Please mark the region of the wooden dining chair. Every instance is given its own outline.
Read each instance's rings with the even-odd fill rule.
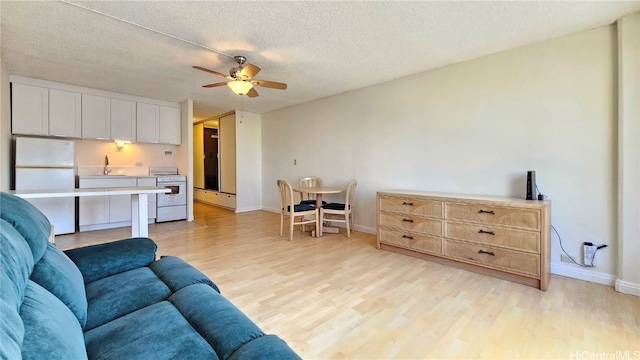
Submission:
[[[323,204],[320,212],[321,222],[323,225],[325,221],[332,222],[341,222],[345,223],[348,238],[350,238],[350,234],[353,223],[353,201],[357,184],[355,179],[348,184],[345,196],[345,203],[331,203]]]
[[[285,216],[289,216],[289,233],[290,241],[293,241],[293,233],[294,225],[315,224],[315,233],[319,235],[320,214],[318,209],[311,205],[307,204],[295,204],[293,198],[293,188],[289,183],[283,180],[277,180],[277,185],[279,190],[281,203],[280,236],[283,236],[284,220]],[[304,218],[309,216],[313,217],[313,219]],[[298,222],[295,218],[299,218]]]
[[[322,185],[321,178],[313,176],[305,177],[299,179],[298,184],[299,187],[321,187]],[[306,193],[300,193],[300,204],[306,204],[315,205],[315,195]]]

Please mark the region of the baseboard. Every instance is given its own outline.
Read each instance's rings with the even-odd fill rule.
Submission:
[[[614,286],[617,280],[615,276],[608,274],[592,270],[587,270],[580,268],[576,268],[572,265],[556,264],[551,264],[551,273],[554,274],[577,279],[601,284],[609,286]]]
[[[260,207],[248,207],[246,208],[237,208],[235,209],[235,213],[239,213],[255,211],[262,210],[262,208]]]
[[[615,290],[619,292],[631,295],[640,296],[640,284],[636,283],[629,282],[617,279],[615,282]]]

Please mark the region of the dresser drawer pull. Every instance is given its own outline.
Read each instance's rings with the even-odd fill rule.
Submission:
[[[488,214],[495,215],[495,211],[491,210],[487,210],[481,209],[477,212],[480,213],[484,213]]]
[[[402,221],[404,222],[408,222],[413,223],[414,221],[413,219],[409,219],[403,218]]]
[[[402,238],[405,238],[411,240],[415,239],[413,237],[413,236],[403,235]]]
[[[414,205],[413,202],[403,202],[403,205],[413,206]]]
[[[493,235],[495,235],[495,232],[491,231],[486,231],[482,229],[480,229],[478,233]]]
[[[494,253],[489,251],[485,251],[481,249],[481,250],[478,251],[478,253],[483,254],[487,254],[492,256],[496,256],[495,255]]]

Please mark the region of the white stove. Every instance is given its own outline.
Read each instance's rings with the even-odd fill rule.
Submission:
[[[172,190],[168,193],[158,194],[157,199],[157,211],[156,222],[162,222],[186,219],[186,176],[178,174],[178,168],[171,168],[163,167],[161,168],[150,168],[150,175],[156,176],[156,183],[158,187],[164,187]]]

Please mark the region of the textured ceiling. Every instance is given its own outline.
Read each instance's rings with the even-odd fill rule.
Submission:
[[[84,2],[48,1],[42,2],[1,0],[0,5],[0,54],[10,74],[19,75],[177,102],[194,99],[194,117],[201,119],[233,109],[262,113],[352,90],[547,39],[610,24],[626,14],[640,11],[640,1],[524,1],[431,1],[415,2],[323,1],[243,2],[211,1],[114,1]],[[234,95],[227,87],[205,89],[200,86],[225,79],[192,69],[194,64],[225,73],[234,65],[233,55],[245,55],[251,63],[263,69],[255,78],[288,83],[286,91],[258,88],[258,98]]]

